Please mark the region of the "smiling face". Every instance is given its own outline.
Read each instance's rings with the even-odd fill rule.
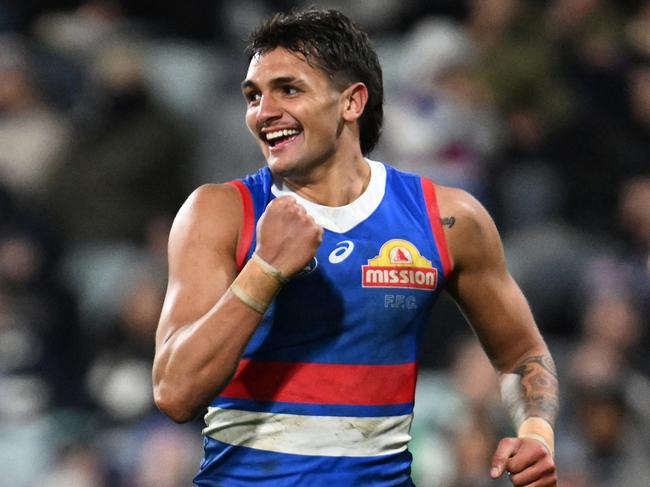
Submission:
[[[254,56],[250,63],[246,78],[242,84],[242,90],[247,103],[246,122],[249,129],[258,141],[269,166],[274,173],[282,177],[303,177],[315,168],[333,160],[341,144],[341,135],[345,121],[343,117],[345,93],[338,90],[324,71],[308,64],[303,56],[281,48],[276,48],[263,54]]]

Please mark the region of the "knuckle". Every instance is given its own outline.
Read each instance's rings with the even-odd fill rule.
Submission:
[[[281,196],[281,197],[276,198],[272,201],[271,201],[267,207],[270,208],[278,206],[281,206],[285,204],[287,199],[285,196]]]
[[[508,449],[515,445],[517,440],[513,438],[503,438],[499,443],[499,448],[504,448]]]
[[[295,199],[289,196],[282,196],[275,199],[271,204],[275,203],[277,207],[283,211],[289,211],[297,209],[299,206],[295,200]]]
[[[548,475],[555,476],[556,474],[556,466],[551,462],[550,462],[544,466],[544,472],[548,474]]]

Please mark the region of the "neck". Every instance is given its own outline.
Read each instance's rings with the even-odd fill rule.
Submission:
[[[360,153],[351,158],[334,163],[321,165],[306,177],[302,178],[285,177],[280,179],[287,187],[301,196],[315,203],[326,206],[335,207],[345,206],[358,198],[366,189],[370,180],[370,168],[364,157]]]

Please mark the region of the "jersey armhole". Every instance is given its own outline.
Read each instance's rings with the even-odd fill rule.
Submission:
[[[443,269],[444,277],[447,278],[453,269],[453,263],[450,257],[444,232],[441,221],[435,186],[432,181],[422,177],[421,183],[427,211],[431,228],[439,253]]]
[[[236,250],[236,263],[239,270],[243,269],[253,238],[255,218],[252,197],[248,188],[240,179],[226,183],[237,189],[242,200],[243,218],[242,224]]]

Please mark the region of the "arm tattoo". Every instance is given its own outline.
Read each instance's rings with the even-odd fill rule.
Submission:
[[[456,220],[454,216],[449,216],[451,217],[441,217],[440,220],[442,226],[446,226],[450,228],[451,228],[455,225]]]
[[[527,358],[513,371],[519,379],[519,386],[521,397],[521,406],[524,418],[532,416],[543,418],[553,425],[557,416],[559,408],[559,398],[557,374],[554,363],[550,355],[540,355]]]

